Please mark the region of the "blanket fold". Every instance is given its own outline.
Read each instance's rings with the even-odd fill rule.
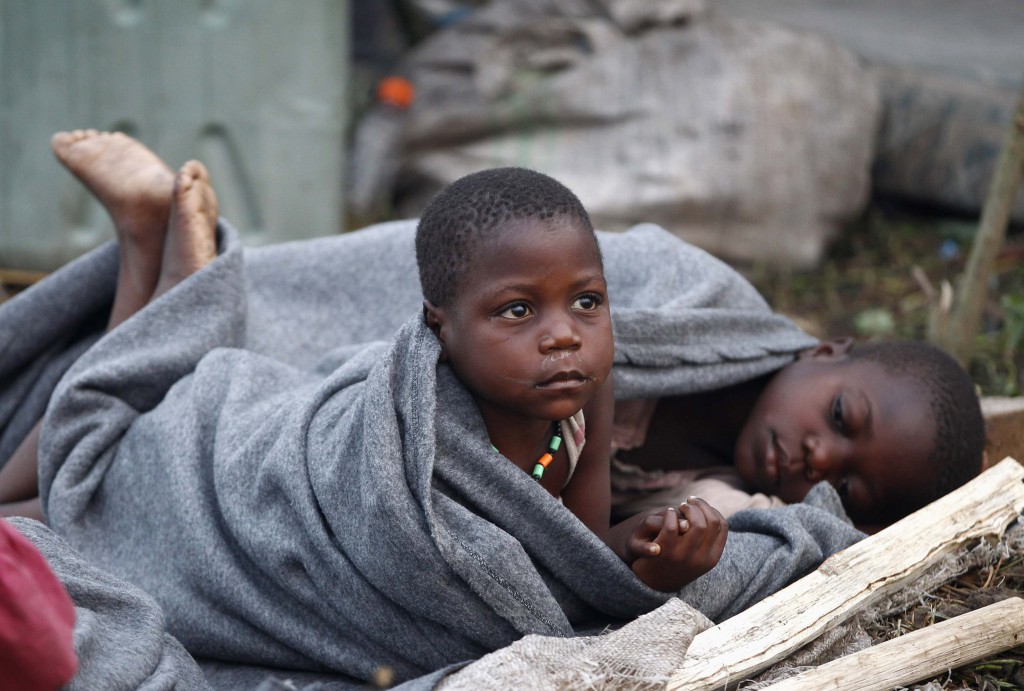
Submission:
[[[569,637],[575,630],[535,564],[604,618],[625,619],[655,608],[669,597],[648,588],[574,516],[490,447],[480,418],[468,394],[446,366],[438,365],[439,344],[418,315],[398,331],[388,348],[368,343],[324,378],[240,348],[245,312],[241,250],[233,233],[224,232],[228,246],[218,259],[106,335],[71,367],[56,390],[46,422],[41,460],[44,501],[52,527],[99,565],[117,571],[155,595],[167,612],[169,628],[193,654],[235,662],[330,670],[368,679],[383,664],[405,679],[505,646],[528,632]]]
[[[91,691],[97,689],[137,689],[141,691],[160,691],[173,688],[183,691],[206,691],[210,689],[198,665],[179,643],[165,631],[163,614],[157,603],[143,591],[101,570],[84,559],[63,540],[39,522],[23,518],[11,518],[11,523],[39,549],[55,572],[59,574],[66,589],[76,605],[75,647],[79,662],[78,672],[68,686],[68,691]]]
[[[224,664],[370,679],[379,667],[390,667],[402,682],[505,646],[527,634],[565,637],[634,619],[671,598],[648,587],[560,503],[492,449],[472,398],[439,357],[436,339],[423,323],[412,241],[414,222],[401,222],[334,238],[243,251],[234,229],[221,221],[217,259],[102,337],[67,368],[68,357],[50,359],[30,376],[56,383],[43,429],[40,475],[43,503],[52,527],[91,563],[149,592],[161,605],[169,631],[194,656]],[[773,371],[814,341],[771,311],[757,293],[730,268],[651,225],[621,235],[600,234],[616,327],[616,396],[627,398],[705,390]],[[751,512],[717,568],[682,593],[685,600],[713,618],[753,603],[817,565],[813,561],[859,539],[834,504],[767,516]],[[49,304],[110,284],[110,249],[105,247],[0,307],[0,331],[47,312]],[[64,342],[68,353],[96,339],[96,325],[69,318],[51,328],[60,340],[38,339],[37,356]],[[31,340],[12,346],[20,356],[0,363],[0,382],[16,381],[34,366]],[[15,410],[27,387],[0,387],[0,410]],[[770,574],[755,566],[771,562]]]

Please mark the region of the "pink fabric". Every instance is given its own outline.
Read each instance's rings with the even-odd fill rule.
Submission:
[[[645,471],[635,466],[613,459],[611,473],[612,503],[616,510],[630,514],[653,508],[676,506],[692,496],[701,497],[727,518],[739,511],[750,508],[771,508],[786,505],[779,497],[756,493],[744,492],[742,482],[733,467],[723,466],[694,470],[660,471]]]
[[[659,399],[618,400],[615,404],[612,443],[613,458],[611,471],[612,503],[616,512],[627,515],[654,508],[676,506],[692,496],[703,498],[727,518],[737,512],[749,508],[769,508],[786,505],[780,498],[759,493],[751,494],[745,491],[734,467],[722,466],[699,469],[670,471],[662,470],[647,471],[614,458],[615,451],[635,449],[644,445],[650,422]]]
[[[58,689],[69,682],[78,669],[73,640],[75,609],[67,593],[43,557],[30,541],[5,520],[0,519],[0,669],[2,673],[1,688],[11,691],[37,691]]]
[[[615,401],[611,446],[613,452],[617,450],[629,450],[642,447],[646,440],[646,436],[650,421],[657,406],[658,398]]]
[[[580,455],[585,444],[585,419],[582,409],[568,419],[562,420],[560,424],[569,462],[569,470],[563,488],[568,485],[573,475]]]

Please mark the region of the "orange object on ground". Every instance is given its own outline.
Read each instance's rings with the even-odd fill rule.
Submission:
[[[401,109],[405,109],[411,106],[415,98],[415,88],[411,81],[403,77],[397,76],[390,76],[381,80],[377,89],[377,98],[380,103],[391,105]]]

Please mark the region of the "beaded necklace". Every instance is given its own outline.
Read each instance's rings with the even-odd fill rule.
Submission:
[[[543,454],[537,461],[532,472],[532,477],[539,482],[542,478],[545,471],[548,466],[553,460],[553,454],[559,450],[562,440],[561,422],[556,421],[548,447],[549,451]]]
[[[553,460],[553,454],[559,450],[562,440],[562,434],[561,423],[556,421],[548,447],[549,451],[543,454],[537,461],[531,474],[533,478],[539,482],[542,479],[544,472]],[[492,444],[491,447],[494,451],[500,453],[496,446]]]

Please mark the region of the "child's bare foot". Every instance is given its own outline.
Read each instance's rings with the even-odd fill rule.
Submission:
[[[116,297],[108,328],[112,328],[146,304],[153,294],[160,274],[161,257],[168,220],[174,176],[173,171],[152,151],[136,140],[120,132],[99,132],[94,129],[55,133],[51,140],[51,146],[57,158],[99,201],[111,217],[118,237],[121,260]]]
[[[166,227],[174,176],[174,172],[154,153],[140,142],[121,132],[99,132],[95,130],[77,130],[72,132],[59,132],[52,137],[51,146],[58,160],[73,173],[100,202],[110,215],[119,234],[127,234],[137,241],[147,241],[155,232],[161,235],[156,245],[162,247],[162,234]]]
[[[200,161],[191,160],[182,167],[175,178],[167,234],[164,246],[160,276],[154,297],[161,295],[216,258],[216,228],[218,216],[218,204],[216,196],[210,184],[208,171]]]

